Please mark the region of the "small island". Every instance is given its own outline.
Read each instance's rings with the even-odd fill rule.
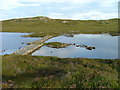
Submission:
[[[57,42],[50,42],[48,43],[43,44],[48,47],[55,48],[65,48],[71,44]]]
[[[72,45],[76,47],[82,47],[87,49],[88,50],[92,50],[97,48],[95,47],[94,47],[83,45],[76,45],[75,43],[73,44],[66,43],[56,42],[51,42],[47,43],[44,43],[45,46],[52,48],[58,48],[56,49],[61,48],[66,48],[68,46]]]

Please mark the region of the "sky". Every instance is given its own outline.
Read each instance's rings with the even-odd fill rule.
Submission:
[[[45,16],[56,19],[56,18],[63,19],[81,20],[99,20],[104,19],[117,18],[118,16],[118,4],[119,0],[0,0],[0,20],[4,20],[8,19],[19,18],[33,17],[38,16]]]

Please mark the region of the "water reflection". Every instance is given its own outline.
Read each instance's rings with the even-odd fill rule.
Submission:
[[[1,41],[0,48],[0,55],[10,54],[26,46],[26,43],[34,41],[39,39],[41,38],[36,38],[22,37],[20,36],[25,35],[29,33],[12,33],[0,32],[0,43]]]
[[[95,35],[91,34],[80,34],[76,35],[74,37],[70,37],[60,36],[53,38],[47,41],[46,40],[46,44],[48,42],[54,42],[71,43],[71,44],[75,43],[79,45],[82,45],[93,46],[97,48],[93,50],[86,50],[85,48],[79,47],[69,46],[66,48],[61,48],[59,49],[47,47],[45,46],[33,53],[32,55],[35,55],[40,56],[38,55],[47,56],[55,56],[65,58],[69,58],[67,57],[72,58],[94,58],[111,59],[117,59],[118,57],[118,36],[111,36],[107,34],[102,35],[94,34]],[[52,54],[51,52],[52,50]]]

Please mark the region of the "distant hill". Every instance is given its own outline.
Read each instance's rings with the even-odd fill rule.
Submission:
[[[3,25],[2,31],[5,32],[33,32],[40,33],[53,34],[57,34],[55,33],[61,34],[70,32],[89,33],[109,33],[116,34],[118,31],[118,19],[116,18],[111,19],[107,20],[75,20],[59,19],[54,19],[47,17],[46,17],[40,16],[42,17],[38,17],[24,18],[14,19],[6,20],[2,21],[2,27]]]

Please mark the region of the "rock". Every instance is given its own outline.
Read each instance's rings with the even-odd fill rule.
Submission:
[[[8,85],[10,88],[14,86],[14,84],[12,83]]]
[[[30,43],[27,43],[27,45],[30,45]]]
[[[54,75],[50,75],[45,79],[53,79],[54,77]]]
[[[82,45],[78,45],[80,47],[84,47]]]
[[[91,47],[94,49],[95,49],[95,47]]]
[[[38,77],[37,77],[33,80],[37,82],[41,79]]]
[[[77,45],[75,43],[72,45]]]
[[[86,49],[90,50],[94,49],[92,47],[87,47]]]
[[[69,37],[74,37],[74,34],[69,34]]]
[[[72,88],[76,88],[76,84],[73,84],[69,87]]]
[[[14,87],[14,82],[12,80],[8,80],[7,83],[8,87],[11,87],[9,88]]]
[[[76,47],[80,47],[80,45],[76,45]]]
[[[66,34],[63,36],[70,37],[74,37],[74,34]]]
[[[62,23],[67,23],[67,21],[62,21]]]
[[[12,80],[8,80],[8,84],[9,84],[14,82]]]

